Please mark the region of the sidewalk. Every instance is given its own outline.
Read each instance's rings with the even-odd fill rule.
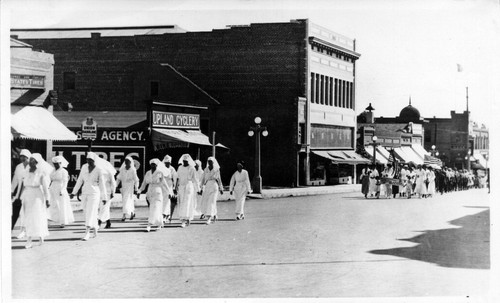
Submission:
[[[290,188],[269,188],[263,189],[261,194],[251,194],[247,196],[251,199],[270,199],[297,196],[307,196],[331,194],[360,192],[361,188],[361,184],[342,184],[344,185],[321,186]],[[122,208],[121,194],[116,193],[111,201],[111,208]],[[229,191],[224,191],[223,195],[219,195],[218,202],[234,201],[234,196],[230,196]],[[146,195],[141,193],[140,199],[136,200],[135,205],[137,207],[148,207],[145,199]],[[82,203],[75,198],[71,200],[72,207],[74,211],[82,210],[81,204]]]

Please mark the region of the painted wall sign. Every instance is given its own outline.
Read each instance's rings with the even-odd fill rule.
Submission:
[[[123,129],[115,130],[110,129],[106,130],[102,129],[98,129],[96,139],[96,141],[111,141],[115,142],[120,141],[118,142],[131,141],[146,141],[146,135],[145,131],[133,130],[121,130]],[[82,139],[82,132],[83,131],[79,130],[74,133],[77,135],[77,140]]]
[[[45,88],[45,76],[31,75],[11,74],[11,87],[20,88]]]
[[[144,146],[104,146],[94,145],[91,150],[97,154],[97,155],[107,160],[118,170],[126,157],[130,156],[134,159],[139,161],[140,167],[137,172],[141,182],[144,175],[146,163],[145,164],[146,151]],[[67,169],[70,176],[68,187],[72,188],[76,183],[82,165],[86,163],[85,157],[88,147],[85,145],[55,145],[54,143],[52,151],[52,156],[61,155],[69,162]]]
[[[200,129],[200,115],[194,114],[177,113],[157,111],[153,110],[152,113],[152,127],[166,128],[187,129]]]

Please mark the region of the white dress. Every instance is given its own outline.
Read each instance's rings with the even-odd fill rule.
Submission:
[[[49,200],[49,191],[48,189],[49,177],[42,174],[39,170],[35,170],[35,172],[28,172],[24,179],[24,189],[22,194],[22,198],[24,209],[24,225],[27,237],[45,237],[49,235],[47,218],[46,200]]]
[[[195,194],[195,198],[194,205],[195,205],[194,210],[194,215],[196,216],[202,214],[204,214],[202,204],[202,195]],[[197,170],[195,170],[195,175],[199,190],[200,189],[202,188],[202,179],[204,171],[200,168]]]
[[[416,193],[420,195],[424,195],[427,194],[427,189],[425,183],[426,176],[426,172],[424,170],[420,169],[421,170],[416,170],[416,175],[415,173],[416,178],[415,183],[416,183],[415,192]]]
[[[122,204],[122,213],[126,215],[131,215],[131,213],[135,212],[134,197],[134,190],[138,190],[139,186],[139,179],[135,168],[131,166],[128,170],[124,168],[120,169],[119,173],[117,177],[117,181],[118,185],[121,181],[122,188],[121,186]]]
[[[49,210],[51,219],[59,224],[68,224],[74,222],[74,216],[68,192],[67,191],[67,186],[69,179],[69,175],[66,169],[60,167],[60,168],[52,172],[50,176],[51,184],[49,189],[51,198]]]
[[[172,190],[176,184],[174,183],[177,178],[177,173],[174,167],[172,166],[167,167],[167,168],[170,172],[168,176],[166,176],[166,181],[168,185]],[[171,209],[171,200],[169,196],[170,195],[165,192],[163,194],[163,215],[171,215],[173,216],[174,215],[170,213]]]
[[[180,166],[177,171],[178,181],[178,209],[179,219],[184,220],[192,220],[194,216],[194,202],[195,196],[199,190],[198,185],[196,181],[195,171],[194,167],[188,166]]]
[[[106,204],[103,204],[102,200],[99,203],[98,219],[103,222],[104,222],[110,219],[111,194],[114,194],[116,189],[116,182],[114,176],[110,173],[105,171],[101,171],[103,172],[103,177],[105,181],[106,193],[107,193],[106,198]]]
[[[435,180],[435,178],[436,180],[434,171],[429,171],[428,174],[429,183],[428,188],[427,194],[431,195],[435,195],[436,185]]]
[[[207,167],[206,167],[202,175],[200,184],[203,189],[201,201],[201,212],[206,215],[211,216],[217,216],[217,199],[219,195],[219,192],[222,186],[220,175],[220,171],[215,169],[211,170]]]
[[[149,210],[148,222],[150,225],[161,226],[163,225],[163,218],[162,214],[163,202],[163,192],[166,192],[167,194],[171,193],[171,189],[165,179],[164,174],[157,170],[153,173],[150,169],[146,174],[139,190],[141,193],[145,188],[148,184],[147,198],[150,203]]]
[[[230,191],[234,191],[235,201],[236,206],[235,207],[235,212],[237,215],[244,214],[244,206],[246,198],[247,193],[251,191],[251,187],[248,172],[245,170],[243,168],[241,172],[237,171],[232,175],[230,183]]]
[[[11,190],[14,190],[17,186],[16,194],[14,197],[14,199],[18,198],[22,199],[22,196],[20,196],[20,190],[22,182],[25,177],[28,173],[30,168],[29,165],[24,166],[24,165],[25,164],[21,163],[16,166],[11,184]],[[16,225],[22,227],[25,225],[23,224],[24,218],[24,205],[22,205]]]
[[[379,177],[379,173],[377,169],[373,169],[370,174],[370,181],[369,190],[370,194],[373,194],[379,191],[380,190],[379,186],[376,185],[377,179],[376,181],[376,177]]]
[[[81,200],[85,218],[85,226],[92,228],[98,228],[98,209],[100,201],[107,199],[107,194],[103,172],[100,168],[96,167],[90,173],[89,171],[88,164],[84,164],[81,169],[77,182],[72,192],[75,196],[80,188],[82,188]],[[111,203],[108,200],[107,203]]]
[[[404,193],[406,190],[407,176],[409,172],[406,169],[402,168],[400,172],[400,180],[399,191],[400,193]]]

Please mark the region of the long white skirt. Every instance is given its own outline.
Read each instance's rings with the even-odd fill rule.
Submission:
[[[430,181],[428,187],[427,194],[431,195],[435,195],[436,188],[435,183],[435,179],[434,181]]]
[[[123,181],[121,190],[122,198],[122,210],[123,214],[127,215],[131,215],[131,213],[135,212],[134,187],[134,183],[132,182],[124,182]]]
[[[62,188],[61,182],[57,182],[53,181],[49,189],[50,193],[51,201],[49,209],[50,213],[50,219],[60,224],[68,224],[74,222],[74,216],[68,192],[67,192],[66,188]]]
[[[167,190],[162,190],[163,196],[163,215],[171,215],[171,198],[170,200],[168,193],[165,191]]]
[[[420,195],[424,195],[427,194],[427,189],[425,184],[422,179],[422,181],[418,180],[416,183],[415,192],[416,193]]]
[[[82,197],[82,207],[84,212],[85,220],[85,226],[93,228],[97,228],[98,226],[98,209],[100,202],[100,195],[99,193],[96,193],[92,194],[83,194]]]
[[[108,194],[107,195],[107,199],[106,204],[102,204],[104,203],[101,201],[99,201],[98,219],[102,222],[104,222],[108,220],[110,220],[110,216],[111,196],[109,193],[111,192],[110,189],[107,189]]]
[[[47,210],[45,201],[44,196],[40,188],[29,187],[25,187],[23,195],[23,202],[24,219],[23,223],[26,230],[26,235],[29,237],[45,237],[49,235],[47,218]]]
[[[149,211],[148,222],[150,225],[161,226],[163,221],[162,213],[163,203],[163,197],[162,188],[159,186],[155,186],[150,184],[148,188],[147,195],[148,201],[150,202]]]
[[[187,184],[183,185],[179,185],[178,190],[178,212],[180,220],[192,220],[194,216],[194,204],[195,194],[194,187],[192,182],[188,182]]]
[[[202,194],[201,199],[201,212],[206,215],[213,216],[217,215],[217,200],[219,193],[219,185],[215,180],[211,180],[206,183],[205,188]]]
[[[237,182],[233,190],[234,191],[235,201],[235,212],[237,215],[242,214],[244,214],[244,205],[246,200],[247,190],[246,185],[242,182]]]

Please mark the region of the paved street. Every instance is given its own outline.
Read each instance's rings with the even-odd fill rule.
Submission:
[[[482,189],[448,194],[430,199],[363,199],[359,193],[347,193],[274,199],[251,199],[246,204],[246,220],[234,221],[234,201],[218,203],[220,221],[208,227],[198,220],[183,230],[177,222],[157,232],[145,233],[147,208],[141,207],[135,220],[123,222],[115,220],[111,229],[101,231],[96,239],[83,243],[82,212],[74,212],[78,222],[64,229],[51,226],[51,234],[44,244],[28,250],[24,249],[25,240],[12,239],[13,298],[130,298],[287,297],[456,296],[462,297],[484,295],[488,292],[489,274],[489,204],[487,191]],[[119,209],[113,209],[113,216],[118,219],[121,215]]]

